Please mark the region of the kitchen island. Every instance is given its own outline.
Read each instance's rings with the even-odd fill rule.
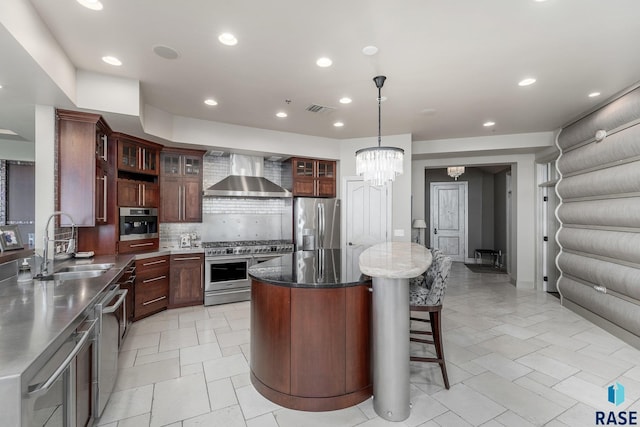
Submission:
[[[310,411],[328,411],[352,406],[369,398],[372,393],[372,383],[370,353],[371,345],[371,306],[370,279],[356,271],[348,275],[341,264],[341,250],[316,250],[295,252],[251,267],[248,272],[252,279],[251,294],[251,380],[255,388],[268,399],[287,408]]]

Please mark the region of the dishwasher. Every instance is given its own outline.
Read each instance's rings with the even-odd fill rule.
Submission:
[[[96,306],[96,314],[98,321],[96,329],[97,341],[96,356],[94,360],[94,371],[96,375],[94,379],[94,418],[99,418],[102,414],[112,392],[117,378],[119,349],[127,326],[126,311],[126,305],[127,289],[119,289],[119,284],[116,283],[109,288],[104,298]]]

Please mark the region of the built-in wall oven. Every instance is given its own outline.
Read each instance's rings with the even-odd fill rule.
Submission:
[[[270,240],[266,241],[209,242],[202,243],[205,250],[205,288],[204,305],[211,305],[241,301],[250,300],[250,279],[248,273],[249,266],[293,251],[293,243],[288,241]]]
[[[119,211],[120,237],[120,241],[144,239],[158,238],[158,208],[152,208],[120,207]]]

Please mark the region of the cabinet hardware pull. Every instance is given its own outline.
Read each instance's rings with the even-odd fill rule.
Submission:
[[[179,187],[178,190],[178,218],[179,222],[183,218],[181,217],[182,213],[182,196],[181,191],[182,193],[182,187]]]
[[[136,247],[140,247],[153,245],[155,243],[151,242],[147,242],[149,243],[135,244],[130,245],[131,248]]]
[[[179,261],[196,260],[200,260],[200,257],[182,257],[180,258],[174,258],[175,261]]]
[[[104,214],[104,216],[100,217],[96,217],[96,220],[99,221],[107,222],[107,179],[106,175],[102,177],[96,177],[97,180],[102,180],[103,182],[103,207],[102,207]]]
[[[147,283],[160,280],[167,278],[167,276],[166,275],[162,275],[157,277],[145,280],[141,283]]]
[[[183,193],[182,202],[182,207],[181,205],[182,211],[182,220],[186,220],[186,189],[184,185],[182,187],[182,195]]]
[[[163,260],[159,260],[151,262],[145,263],[143,263],[143,266],[147,266],[159,264],[167,262],[164,258]],[[151,243],[150,243],[148,244],[153,244]]]
[[[166,296],[162,296],[162,297],[157,298],[150,301],[144,302],[142,305],[144,306],[155,303],[167,298]]]
[[[136,268],[137,267],[133,266],[129,268],[128,268],[125,273],[131,274],[131,273],[135,272]]]
[[[201,289],[204,290],[204,286],[203,273],[203,266],[201,263],[200,268],[200,273]]]

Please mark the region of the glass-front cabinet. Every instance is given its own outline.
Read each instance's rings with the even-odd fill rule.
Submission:
[[[292,186],[291,190],[294,196],[305,197],[322,197],[331,198],[336,196],[336,162],[326,160],[299,158],[292,158],[291,161]]]
[[[158,168],[159,148],[141,141],[133,140],[121,135],[118,138],[118,169],[135,173],[140,173],[154,175],[158,175]]]

